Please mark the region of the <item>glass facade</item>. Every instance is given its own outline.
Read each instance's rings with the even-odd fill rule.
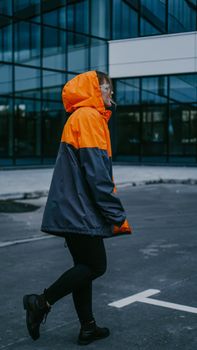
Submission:
[[[113,0],[113,19],[112,39],[121,39],[145,36],[166,34],[171,33],[188,32],[197,30],[197,0]]]
[[[116,98],[118,105],[116,116],[116,120],[117,126],[115,136],[113,133],[113,143],[115,159],[120,161],[125,160],[133,162],[150,162],[197,163],[197,73],[195,74],[185,74],[166,76],[117,79],[115,83]]]
[[[54,162],[59,144],[62,129],[66,116],[61,99],[62,88],[66,81],[77,74],[92,69],[108,72],[108,50],[107,39],[109,39],[110,21],[104,26],[104,22],[109,14],[109,5],[104,1],[91,1],[87,0],[77,1],[69,0],[65,1],[61,0],[54,1],[50,0],[0,0],[0,167],[9,165],[48,164]],[[97,18],[100,13],[101,19]]]
[[[108,40],[193,31],[197,31],[197,0],[51,0],[0,0],[0,166],[53,164],[56,157],[62,130],[66,117],[61,98],[61,92],[64,84],[78,73],[93,69],[108,72]],[[197,162],[197,115],[196,74],[181,74],[179,75],[118,79],[114,81],[115,97],[119,106],[111,121],[114,159],[134,161],[174,161]]]

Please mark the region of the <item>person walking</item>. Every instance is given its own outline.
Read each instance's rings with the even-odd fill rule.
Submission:
[[[42,220],[41,231],[63,237],[73,259],[74,265],[60,276],[55,282],[40,294],[28,294],[23,296],[23,305],[26,312],[26,323],[29,334],[34,341],[40,337],[40,325],[46,317],[54,304],[71,292],[80,324],[80,331],[78,337],[78,345],[85,345],[97,340],[107,337],[111,333],[107,327],[99,327],[96,323],[92,308],[92,281],[106,272],[106,255],[104,243],[104,238],[116,236],[122,234],[132,234],[132,229],[127,221],[125,211],[117,195],[112,174],[112,156],[108,122],[111,115],[112,97],[112,82],[108,75],[102,72],[90,71],[78,75],[66,83],[63,89],[62,96],[64,107],[70,115],[64,127],[48,196]]]

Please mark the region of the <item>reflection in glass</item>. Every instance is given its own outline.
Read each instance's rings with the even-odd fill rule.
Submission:
[[[142,114],[142,119],[143,123],[142,130],[142,141],[146,143],[157,143],[164,142],[166,138],[166,121],[167,119],[166,106],[158,106],[160,107],[152,106],[147,106],[146,109],[143,109]],[[157,148],[158,152],[159,151],[158,147],[155,147],[155,152]]]
[[[0,83],[0,94],[2,95],[7,94],[11,94],[12,92],[12,66],[8,65],[0,64],[0,78],[1,76]]]
[[[168,94],[167,91],[167,77],[161,76],[160,77],[142,78],[142,103],[166,103]]]
[[[13,1],[14,5],[14,15],[22,19],[32,19],[32,17],[39,16],[40,12],[40,0],[15,0]]]
[[[171,102],[187,102],[187,103],[191,102],[196,103],[197,99],[197,74],[186,74],[188,75],[183,75],[171,76],[170,79],[170,88],[169,95]]]
[[[33,24],[29,22],[24,22],[22,21],[15,24],[15,60],[16,62],[24,64],[40,66],[40,26],[36,24]]]
[[[110,38],[110,24],[111,20],[110,5],[110,1],[102,0],[92,0],[91,3],[91,34],[102,38]]]
[[[150,35],[169,33],[175,33],[191,31],[197,31],[197,4],[196,0],[138,0],[113,0],[112,14],[113,30],[112,29],[113,39],[119,39]],[[140,27],[139,29],[138,21],[140,21]]]
[[[170,119],[172,131],[170,134],[170,156],[196,156],[197,134],[197,111],[195,106],[189,105],[171,105],[170,112]]]
[[[62,89],[63,87],[66,82],[66,74],[59,73],[51,71],[45,71],[45,70],[42,72],[43,76],[43,88],[42,92],[43,96],[44,99],[61,101]]]
[[[16,157],[33,156],[41,156],[41,131],[40,104],[38,101],[34,100],[20,99],[16,99],[15,102],[15,136],[14,141],[15,153]]]
[[[89,1],[87,0],[83,0],[81,1],[74,2],[69,2],[67,6],[67,29],[68,29],[75,32],[82,33],[89,33]]]
[[[166,25],[165,20],[165,14],[166,0],[141,0],[141,11],[140,28],[140,32],[142,36],[149,35],[166,33],[165,32]]]
[[[194,3],[194,1],[189,0],[171,0],[169,1],[168,2],[168,29],[169,33],[183,32],[188,31],[195,31],[197,28],[197,17],[196,13],[197,9],[197,3]]]
[[[4,1],[5,0],[0,0],[0,14],[11,15],[12,13],[12,0],[8,0]]]
[[[36,98],[40,98],[40,70],[24,67],[19,67],[15,66],[15,93],[17,96],[26,97]]]
[[[90,65],[92,70],[97,70],[102,71],[107,73],[107,57],[108,47],[106,42],[98,39],[91,39],[90,56]]]
[[[129,78],[125,79],[117,80],[116,85],[116,94],[115,98],[118,105],[128,105],[137,104],[139,103],[140,95],[140,88],[139,86],[140,80],[136,78],[134,79],[127,79]]]
[[[139,36],[138,35],[138,16],[139,6],[137,2],[136,1],[134,5],[134,2],[130,1],[126,2],[119,0],[113,0],[113,32],[112,30],[113,35],[113,39],[130,38]]]
[[[137,161],[137,156],[144,161],[163,161],[184,162],[188,161],[189,163],[196,162],[197,150],[197,74],[183,74],[185,75],[149,77],[134,79],[117,79],[115,83],[116,99],[118,103],[117,116],[117,150],[116,155],[119,160],[127,159]],[[170,90],[168,90],[168,78]],[[169,111],[169,101],[171,102]]]
[[[58,8],[52,11],[43,13],[43,24],[45,24],[57,27],[64,28],[65,28],[66,20],[66,7],[60,7],[62,8]]]
[[[54,10],[43,14],[43,24],[46,24],[57,27],[59,26],[59,10],[57,9],[58,10]]]
[[[0,157],[8,157],[13,155],[13,127],[12,123],[13,121],[12,104],[12,100],[7,98],[4,98],[0,97]]]
[[[43,66],[48,68],[61,69],[65,69],[66,61],[65,55],[66,49],[66,35],[65,31],[58,29],[44,26],[43,31]]]
[[[67,66],[68,70],[77,72],[81,72],[89,69],[89,62],[88,58],[89,50],[89,38],[86,36],[76,34],[72,33],[68,33],[68,47]]]
[[[117,108],[117,155],[132,156],[139,156],[140,152],[140,108],[131,106],[127,107],[126,108],[121,106]]]
[[[7,17],[0,16],[0,56],[0,60],[5,61],[11,61],[12,59],[12,25],[9,23],[11,22],[10,19],[5,18]]]

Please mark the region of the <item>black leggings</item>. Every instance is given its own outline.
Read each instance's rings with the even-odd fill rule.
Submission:
[[[76,234],[69,234],[66,238],[66,242],[74,262],[74,266],[68,270],[47,289],[45,291],[47,301],[52,305],[57,301],[70,293],[72,293],[74,303],[81,325],[92,320],[93,320],[92,305],[92,281],[106,272],[106,253],[103,238]]]

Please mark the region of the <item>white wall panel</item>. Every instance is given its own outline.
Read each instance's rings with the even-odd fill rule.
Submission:
[[[196,48],[195,55],[195,72],[197,72],[197,33],[196,31],[195,40],[195,50]]]
[[[145,76],[163,74],[183,73],[196,72],[197,66],[197,32],[191,32],[189,33],[182,33],[158,36],[119,40],[114,40],[109,42],[109,73],[112,78],[125,77]]]

